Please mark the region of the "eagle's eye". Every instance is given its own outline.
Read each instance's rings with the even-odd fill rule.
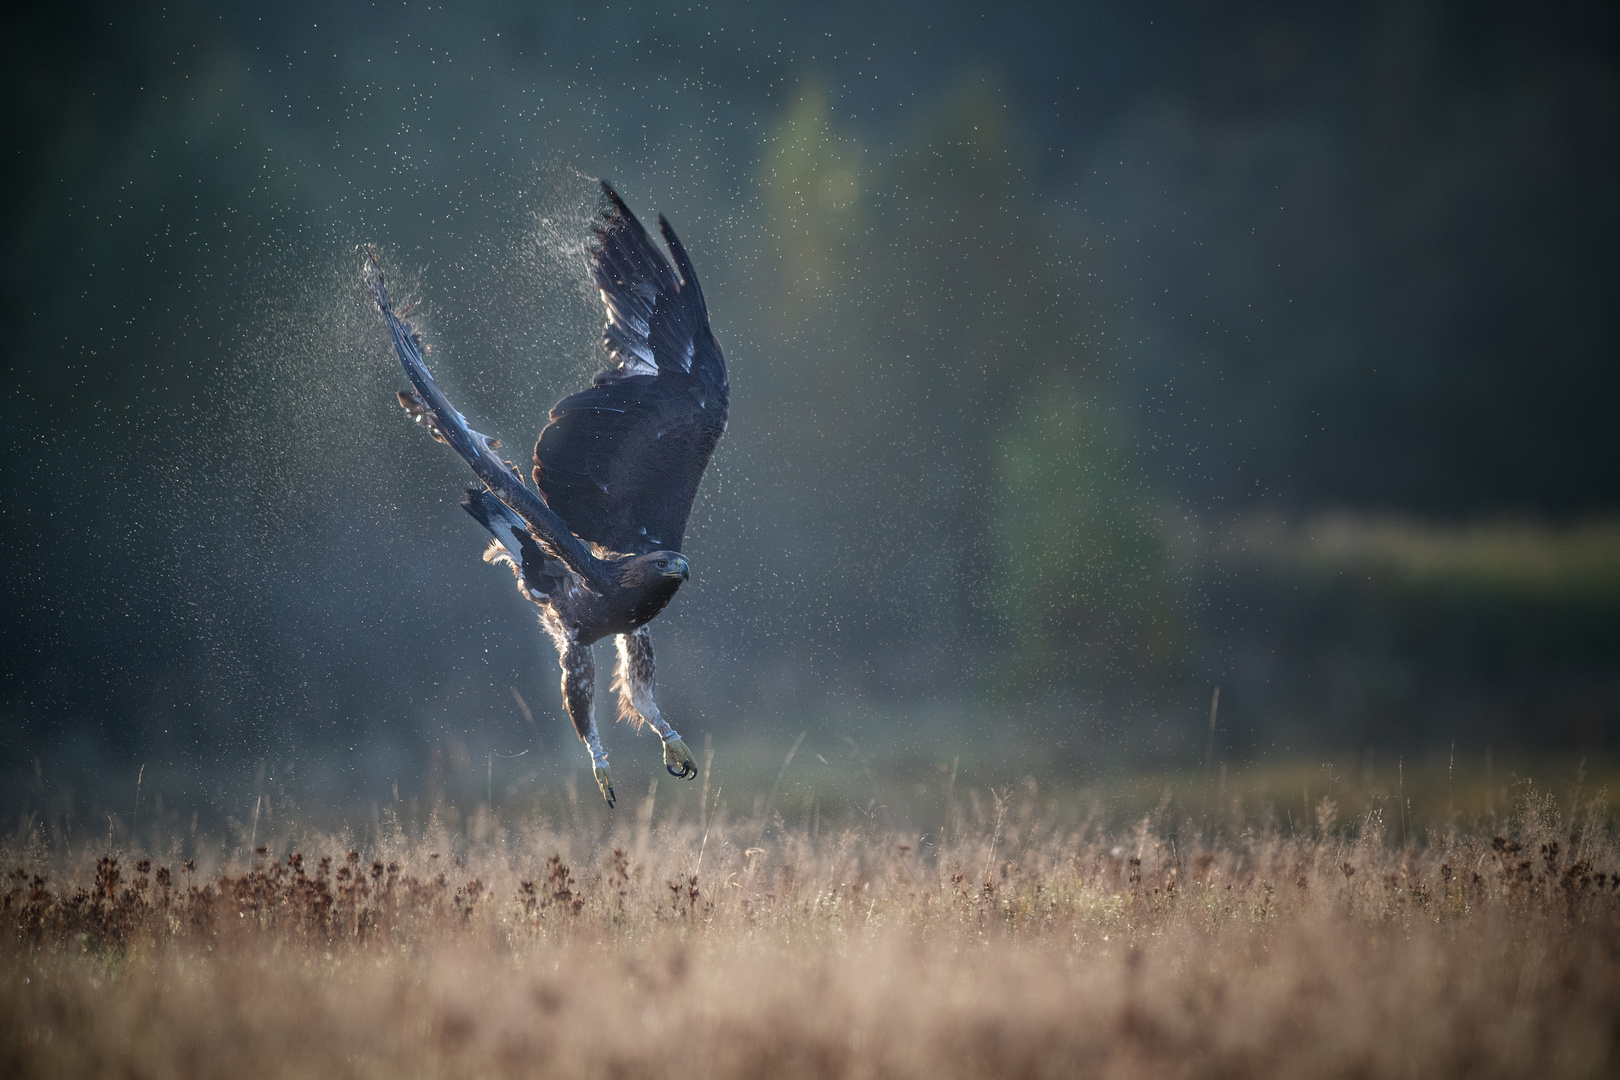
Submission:
[[[658,565],[660,569],[666,569],[669,565],[668,558],[662,558],[658,561]]]

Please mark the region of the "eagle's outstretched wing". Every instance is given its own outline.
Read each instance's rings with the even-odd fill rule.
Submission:
[[[673,268],[614,190],[603,182],[607,205],[592,254],[592,273],[608,315],[603,339],[614,364],[596,375],[591,388],[557,403],[535,447],[534,481],[549,505],[579,538],[629,555],[680,548],[698,484],[728,420],[729,384],[723,355],[710,329],[706,305],[689,257],[662,215],[659,228],[675,260]]]
[[[375,253],[371,253],[367,268],[371,293],[390,332],[397,355],[415,389],[422,416],[434,436],[452,447],[469,465],[491,493],[518,516],[547,551],[581,577],[592,590],[603,592],[610,584],[601,564],[550,507],[524,485],[520,476],[494,453],[496,445],[486,436],[471,429],[462,414],[451,405],[428,371],[419,337],[411,324],[394,313],[387,296],[385,280]],[[400,398],[405,405],[408,395]]]

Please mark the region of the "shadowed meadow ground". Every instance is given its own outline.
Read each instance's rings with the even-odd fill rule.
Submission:
[[[1399,764],[1390,789],[1310,769],[1232,770],[1183,796],[1155,779],[1080,792],[1051,790],[1039,781],[941,793],[936,827],[904,832],[852,789],[779,812],[785,781],[740,810],[712,780],[622,800],[618,814],[480,805],[463,814],[444,803],[421,826],[386,814],[381,826],[331,832],[260,822],[259,849],[200,846],[194,858],[52,850],[39,833],[11,843],[0,946],[0,1066],[7,1075],[640,1076],[1611,1076],[1620,1029],[1620,853],[1606,799],[1589,772],[1543,786],[1501,776],[1493,787]],[[929,801],[919,794],[900,814],[921,821]]]

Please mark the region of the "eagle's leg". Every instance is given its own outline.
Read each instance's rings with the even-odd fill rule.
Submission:
[[[655,663],[648,625],[644,624],[632,633],[617,635],[618,662],[613,685],[619,696],[618,715],[622,719],[638,725],[643,720],[652,727],[663,743],[666,771],[679,778],[694,778],[698,771],[690,751],[678,734],[661,716],[654,698]]]
[[[608,766],[608,758],[600,740],[594,714],[595,667],[591,648],[570,637],[559,641],[559,657],[562,669],[561,686],[565,707],[580,739],[586,744],[592,758],[594,778],[610,808],[615,805],[615,794]]]

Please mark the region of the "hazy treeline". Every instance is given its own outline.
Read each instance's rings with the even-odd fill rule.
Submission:
[[[983,710],[987,723],[1088,724],[1120,746],[1199,727],[1211,684],[1225,684],[1237,741],[1608,741],[1614,730],[1620,615],[1605,525],[1620,486],[1605,430],[1612,400],[1617,85],[1612,14],[1578,5],[1510,18],[1415,4],[1383,11],[1030,6],[992,18],[935,5],[787,12],[725,3],[695,8],[490,4],[455,13],[410,5],[335,15],[315,6],[267,17],[195,7],[8,16],[18,187],[4,209],[4,299],[15,390],[4,407],[4,761],[344,752],[409,773],[424,744],[453,729],[512,745],[534,738],[510,691],[534,705],[542,741],[560,742],[552,663],[505,577],[477,564],[478,530],[455,509],[462,471],[393,409],[391,357],[357,286],[356,244],[377,242],[415,299],[449,392],[524,461],[547,407],[595,368],[600,314],[578,276],[594,175],[609,176],[644,217],[665,210],[693,253],[734,375],[734,417],[690,530],[695,579],[656,628],[665,697],[683,730],[755,731],[872,701]],[[1515,517],[1496,582],[1414,573],[1431,540],[1465,561],[1470,522]],[[1371,565],[1314,543],[1332,524],[1362,538],[1404,531]]]

